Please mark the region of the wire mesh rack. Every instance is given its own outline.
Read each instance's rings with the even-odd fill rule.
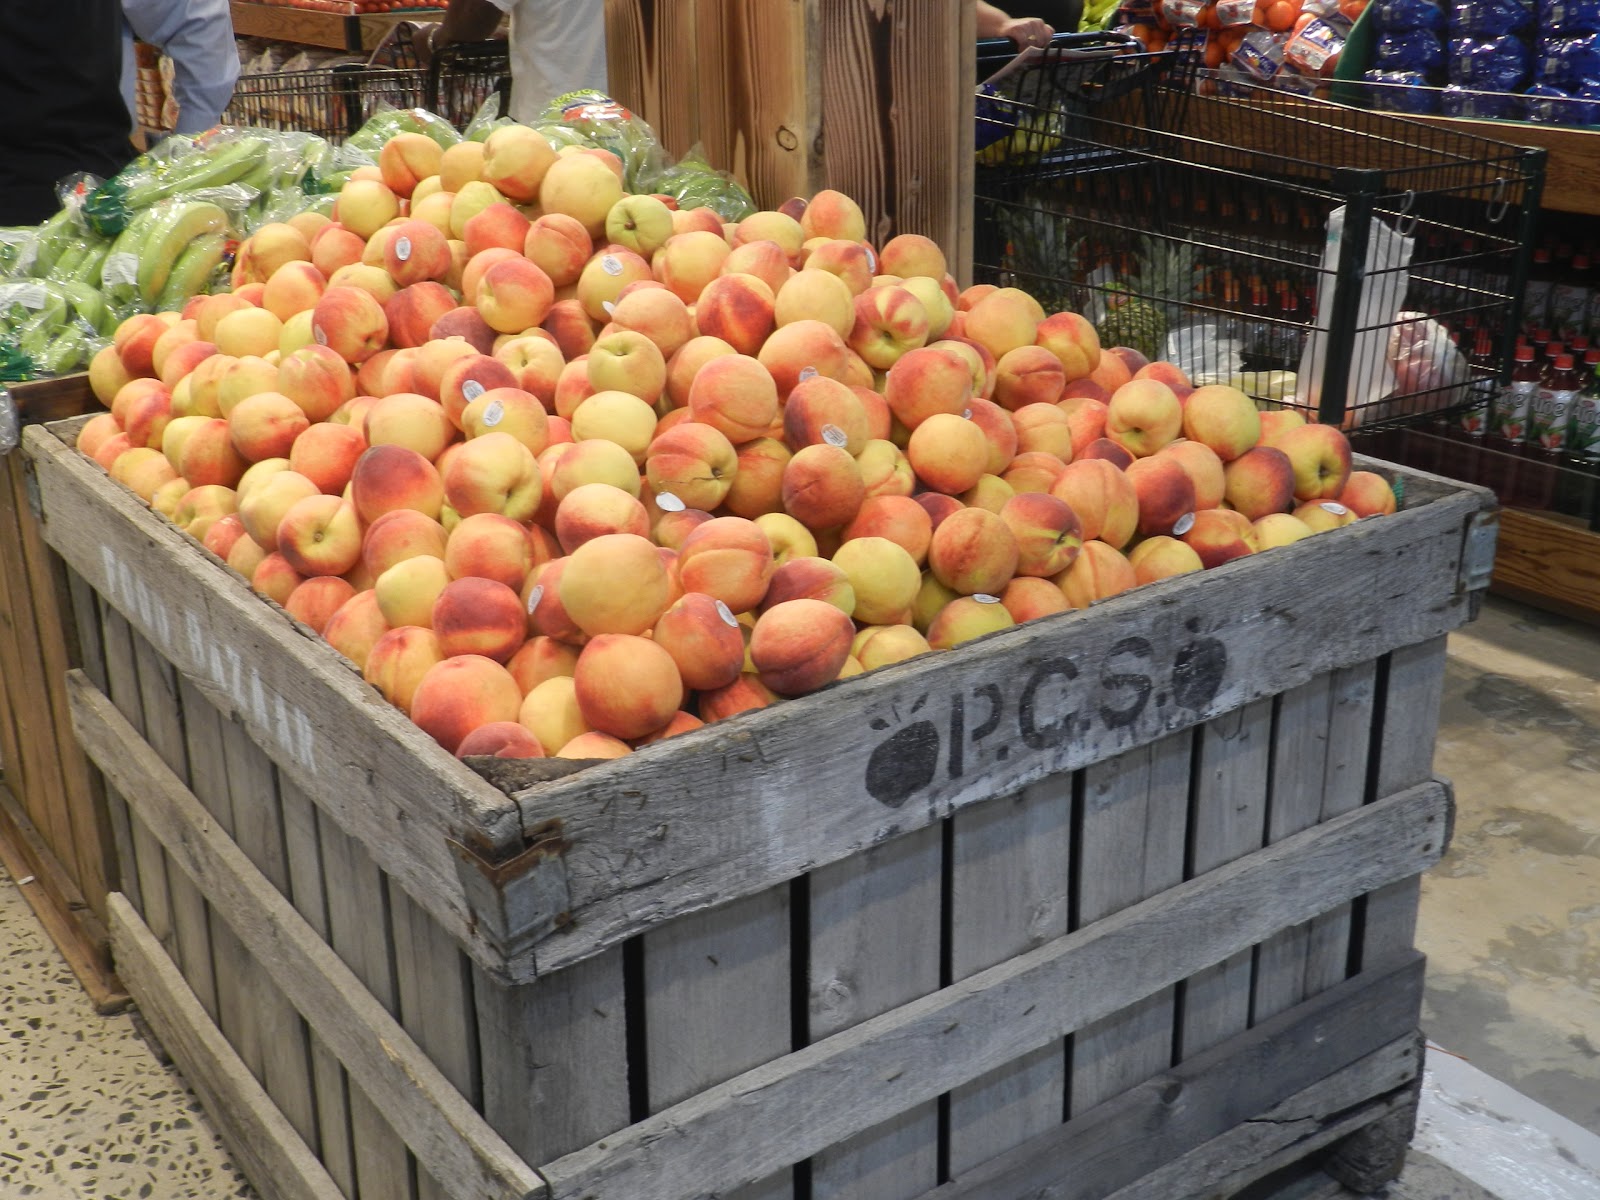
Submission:
[[[1149,54],[1131,40],[1098,34],[1093,41],[1065,37],[1034,62],[1018,62],[979,103],[975,277],[1032,291],[1047,308],[1079,310],[1098,325],[1103,343],[1174,361],[1200,379],[1233,382],[1265,404],[1299,408],[1320,420],[1350,426],[1400,422],[1479,403],[1500,383],[1509,362],[1543,180],[1544,152],[1501,144],[1430,125],[1264,89],[1208,89],[1180,49]],[[1010,57],[980,53],[980,73],[990,76]]]
[[[416,65],[416,54],[403,35],[397,44],[380,48],[396,66],[347,64],[306,71],[240,76],[223,122],[259,128],[308,132],[338,142],[356,132],[374,114],[385,109],[426,108],[463,129],[490,98],[498,97],[496,115],[504,115],[509,101],[510,73],[506,44],[502,41],[457,44],[440,49],[426,68]]]

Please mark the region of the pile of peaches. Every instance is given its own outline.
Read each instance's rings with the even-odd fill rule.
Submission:
[[[534,131],[514,125],[444,151],[424,136],[400,135],[341,191],[332,219],[311,213],[261,228],[238,248],[231,293],[197,297],[181,312],[130,317],[91,364],[90,384],[110,410],[87,421],[77,444],[121,482],[349,659],[386,698],[453,754],[603,758],[860,673],[1394,510],[1384,479],[1353,470],[1345,435],[1222,386],[1193,387],[1175,366],[1098,344],[1093,326],[1073,312],[1046,313],[1023,291],[982,285],[959,290],[933,241],[905,234],[874,248],[860,207],[834,190],[726,225],[711,209],[676,210],[665,197],[624,194],[619,161],[602,150],[554,150]]]

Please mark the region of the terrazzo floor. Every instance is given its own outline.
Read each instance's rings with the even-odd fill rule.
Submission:
[[[102,1018],[96,1013],[9,874],[0,867],[0,947],[4,947],[4,967],[0,971],[0,1196],[7,1200],[253,1200],[255,1193],[240,1175],[181,1077],[149,1048],[131,1012]]]

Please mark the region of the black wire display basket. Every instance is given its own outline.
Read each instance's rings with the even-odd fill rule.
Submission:
[[[1050,310],[1072,309],[1095,321],[1103,343],[1178,362],[1200,381],[1234,383],[1265,405],[1297,408],[1322,421],[1352,427],[1402,423],[1483,403],[1508,370],[1543,183],[1544,151],[1510,146],[1426,124],[1262,88],[1210,86],[1181,47],[1153,53],[1120,34],[1062,36],[1033,60],[1013,58],[1007,43],[980,46],[978,108],[974,276],[979,281],[1022,287]]]

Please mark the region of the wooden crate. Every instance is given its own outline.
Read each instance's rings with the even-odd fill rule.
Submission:
[[[1419,876],[1448,842],[1450,793],[1430,775],[1448,632],[1469,619],[1492,545],[1486,492],[1407,472],[1407,510],[879,672],[565,776],[499,790],[437,749],[339,658],[52,433],[27,431],[47,539],[68,563],[85,667],[70,677],[73,719],[117,812],[125,891],[110,908],[119,970],[266,1196],[785,1197],[1180,1197],[1221,1194],[1333,1148],[1365,1183],[1393,1174],[1414,1114],[1422,960],[1412,948]]]
[[[606,0],[609,91],[651,124],[670,154],[679,158],[698,144],[714,166],[735,174],[764,208],[831,186],[858,200],[867,218],[867,238],[878,246],[895,233],[923,233],[948,250],[952,273],[969,282],[972,247],[976,18],[973,0],[920,0],[915,4],[864,4],[849,0],[772,0],[754,5],[740,0]]]
[[[88,766],[71,732],[64,676],[75,660],[75,633],[62,618],[65,577],[58,559],[45,544],[32,506],[22,453],[0,454],[0,857],[13,877],[26,881],[21,889],[98,1009],[106,1013],[122,1007],[128,999],[112,973],[106,920],[106,896],[116,885],[115,861],[103,797],[95,789]],[[23,423],[57,420],[100,408],[80,376],[11,386],[11,395]]]

